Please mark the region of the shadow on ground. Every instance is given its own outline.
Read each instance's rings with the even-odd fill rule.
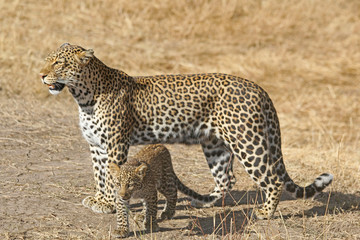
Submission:
[[[219,200],[215,205],[215,207],[220,207],[213,211],[214,212],[213,216],[205,217],[188,216],[193,221],[190,221],[187,227],[193,235],[203,235],[214,234],[222,236],[233,233],[242,233],[246,228],[246,226],[256,219],[252,214],[253,204],[261,204],[264,197],[259,191],[233,191],[221,201]],[[360,211],[360,197],[354,194],[345,194],[338,192],[332,192],[328,193],[322,193],[314,199],[322,205],[316,206],[306,210],[301,214],[287,214],[282,216],[276,215],[273,219],[280,219],[278,218],[288,219],[291,217],[312,217],[317,216],[334,215],[348,211]],[[280,202],[296,200],[287,194],[283,194]],[[235,208],[241,204],[241,209]]]

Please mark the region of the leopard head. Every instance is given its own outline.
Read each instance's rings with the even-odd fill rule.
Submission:
[[[72,45],[68,43],[65,43],[56,50],[49,54],[45,60],[45,64],[41,70],[40,74],[43,84],[48,85],[50,93],[55,95],[61,92],[65,86],[73,86],[78,81],[80,74],[86,66],[94,57],[94,52],[91,48],[87,50],[79,46]]]
[[[133,166],[123,165],[119,166],[113,163],[109,163],[109,170],[114,182],[117,191],[117,195],[119,196],[124,200],[129,200],[134,193],[142,188],[148,167],[146,163],[143,163],[139,166]]]

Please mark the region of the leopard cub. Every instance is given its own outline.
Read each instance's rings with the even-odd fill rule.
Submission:
[[[142,199],[144,207],[140,216],[143,216],[143,223],[147,231],[157,231],[159,228],[156,217],[157,213],[157,191],[166,197],[166,205],[160,216],[160,220],[170,219],[174,216],[177,198],[177,193],[178,185],[184,186],[179,180],[175,174],[171,161],[171,157],[169,152],[164,145],[149,145],[142,149],[135,157],[130,159],[124,164],[120,166],[113,163],[109,163],[109,169],[115,185],[116,193],[117,227],[115,234],[119,237],[126,237],[129,233],[129,224],[128,217],[129,205],[128,201],[132,198]]]

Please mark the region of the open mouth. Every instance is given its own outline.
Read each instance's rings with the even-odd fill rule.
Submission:
[[[56,82],[57,83],[51,84],[47,84],[49,88],[50,93],[55,94],[59,93],[65,86],[65,84]]]

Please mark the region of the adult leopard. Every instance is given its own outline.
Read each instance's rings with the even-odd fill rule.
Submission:
[[[251,81],[234,76],[219,73],[184,75],[165,75],[141,77],[130,76],[121,71],[108,67],[94,56],[93,50],[65,43],[46,58],[46,63],[40,73],[43,83],[48,85],[50,93],[57,95],[66,85],[79,106],[80,126],[84,137],[89,143],[93,161],[93,167],[97,190],[95,197],[86,197],[82,203],[96,212],[110,213],[114,211],[114,185],[109,174],[108,162],[112,162],[120,165],[126,162],[130,145],[154,143],[174,143],[195,144],[200,143],[216,184],[211,196],[212,204],[231,188],[235,182],[232,170],[233,158],[237,157],[253,180],[259,185],[266,195],[263,206],[255,211],[258,218],[270,218],[277,207],[283,188],[296,198],[310,198],[317,194],[332,182],[333,176],[329,174],[322,174],[311,184],[305,187],[300,187],[293,182],[286,171],[282,156],[281,145],[280,127],[276,111],[268,94],[260,87]]]

